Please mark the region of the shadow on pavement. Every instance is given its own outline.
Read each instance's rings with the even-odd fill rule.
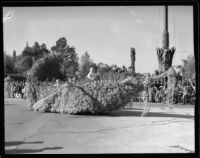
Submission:
[[[44,147],[46,148],[36,149],[20,149],[14,150],[16,149],[12,150],[6,150],[6,154],[29,154],[33,153],[42,152],[45,150],[56,150],[63,149],[63,147]]]
[[[177,148],[181,149],[189,153],[193,153],[195,152],[191,150],[180,146],[178,145],[173,145],[175,146],[171,146],[169,147]]]
[[[21,104],[6,104],[6,106],[19,106]]]
[[[108,114],[107,114],[103,116],[119,117],[125,116],[128,117],[141,117],[142,111],[132,111],[126,110],[123,110],[115,112]],[[175,114],[171,113],[155,112],[150,112],[145,116],[143,117],[168,117],[183,118],[194,118],[194,116],[189,115]]]
[[[41,152],[45,150],[56,150],[63,149],[63,147],[44,147],[46,148],[36,149],[19,149],[13,148],[15,149],[7,149],[5,150],[5,154],[21,154],[32,153]],[[39,144],[44,143],[43,141],[29,142],[18,141],[15,141],[11,142],[5,142],[5,149],[7,145],[8,148],[9,148],[10,145],[10,147],[14,146],[18,146],[22,144]]]
[[[14,141],[12,142],[5,142],[5,146],[15,146],[23,144],[34,144],[45,143],[41,141],[31,142],[18,141]]]
[[[126,107],[123,109],[128,110],[144,110],[142,108],[138,108],[130,107]]]

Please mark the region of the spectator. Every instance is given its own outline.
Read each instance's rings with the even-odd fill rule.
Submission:
[[[189,90],[189,88],[187,84],[188,83],[184,83],[183,88],[183,94],[182,98],[183,104],[182,102],[183,106],[187,101],[189,92],[188,94]]]
[[[175,85],[174,90],[174,104],[178,104],[178,95],[179,89],[177,85]]]
[[[161,102],[161,97],[160,90],[158,88],[156,91],[156,102],[160,102],[159,103]]]
[[[11,87],[11,94],[10,94],[12,99],[13,97],[14,99],[14,82],[11,82],[10,89]]]
[[[178,88],[178,103],[181,103],[182,101],[183,92],[182,85],[180,82],[177,86]]]
[[[25,90],[25,86],[23,82],[22,89],[22,98],[24,98]]]

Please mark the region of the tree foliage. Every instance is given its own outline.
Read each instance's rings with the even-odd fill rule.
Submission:
[[[33,59],[31,58],[34,58],[30,56],[27,56],[23,57],[20,61],[20,65],[23,65],[22,69],[25,71],[31,68],[33,63]]]
[[[40,44],[37,42],[36,41],[32,47],[27,46],[29,45],[27,43],[27,45],[22,52],[22,56],[24,57],[25,56],[30,56],[34,58],[31,58],[35,60],[35,61],[40,58],[49,53],[49,50],[47,49],[45,44],[43,42],[40,47]]]
[[[99,72],[101,76],[105,73],[107,73],[111,71],[112,69],[108,64],[100,63],[97,65],[98,69],[98,73]]]
[[[16,63],[16,67],[18,72],[22,73],[22,72],[30,70],[34,63],[39,59],[48,54],[49,54],[49,50],[46,48],[46,44],[42,43],[41,45],[37,42],[36,41],[32,47],[30,47],[27,42],[27,44],[23,51],[22,50],[21,56]]]
[[[51,47],[51,53],[45,56],[44,56],[38,60],[36,62],[33,66],[31,70],[32,79],[33,78],[42,81],[46,80],[47,78],[50,80],[57,78],[61,80],[66,79],[68,75],[68,74],[73,75],[75,75],[75,73],[78,69],[78,57],[74,47],[67,45],[67,41],[64,37],[59,39],[58,39],[55,46]]]
[[[56,45],[51,47],[51,51],[55,53],[64,53],[67,46],[67,41],[65,37],[63,37],[61,38],[56,41]]]
[[[22,51],[21,55],[16,56],[16,52],[14,50],[13,54],[13,58],[16,60],[14,60],[15,64],[15,68],[17,73],[23,73],[29,71],[35,62],[37,60],[48,54],[49,54],[49,50],[46,48],[46,44],[42,43],[41,45],[37,42],[36,41],[32,47],[30,47],[27,42],[27,44],[23,51]]]
[[[183,60],[183,65],[179,65],[175,67],[180,70],[182,74],[183,78],[185,78],[192,79],[192,78],[195,73],[195,59],[193,55],[190,55],[186,58],[188,59],[183,59],[182,62]]]
[[[55,45],[52,47],[51,48],[52,53],[56,53],[61,55],[63,60],[62,59],[61,70],[64,75],[67,74],[73,74],[73,76],[78,69],[78,56],[76,52],[75,47],[67,45],[67,41],[65,37],[63,37],[61,38],[56,41],[56,45]]]
[[[89,54],[87,53],[89,52],[85,52],[81,57],[79,63],[79,70],[81,78],[85,78],[89,72],[91,66],[93,66],[93,62],[92,59],[91,59]]]
[[[192,79],[193,74],[195,74],[195,59],[193,55],[189,55],[187,58],[187,64],[185,66],[185,72],[186,78]]]
[[[15,73],[15,64],[12,56],[4,54],[4,62],[5,66],[4,64],[5,68],[5,73],[7,74],[12,73],[10,74]]]
[[[16,51],[14,49],[13,54],[13,60],[15,64],[16,58]]]
[[[63,80],[64,76],[61,71],[60,67],[61,67],[62,60],[63,60],[61,55],[59,54],[52,53],[52,54],[45,56],[42,58],[36,61],[33,66],[30,72],[31,77],[33,80],[37,80],[44,81],[48,78],[50,81],[55,78]]]

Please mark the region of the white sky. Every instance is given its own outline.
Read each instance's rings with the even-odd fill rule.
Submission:
[[[112,64],[130,66],[130,48],[133,47],[136,49],[136,63],[135,61],[136,72],[154,72],[155,69],[158,69],[158,64],[156,52],[156,47],[161,47],[163,24],[163,6],[100,6],[96,7],[7,7],[3,8],[3,16],[10,12],[14,13],[11,18],[6,20],[3,25],[4,33],[3,37],[4,41],[4,49],[8,54],[12,54],[13,50],[16,50],[17,55],[22,53],[27,41],[31,47],[35,41],[46,44],[48,49],[50,49],[60,37],[66,37],[68,44],[75,47],[79,57],[85,52],[88,51],[92,58],[96,63],[101,62],[111,65]],[[186,58],[189,54],[193,54],[193,10],[192,6],[169,6],[169,21],[170,47],[176,46],[176,50],[173,61],[173,65],[181,64],[182,59]]]

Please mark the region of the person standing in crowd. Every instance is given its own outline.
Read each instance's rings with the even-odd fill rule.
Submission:
[[[196,96],[196,89],[194,85],[193,88],[191,95],[191,104],[195,105],[193,104],[195,104]]]
[[[23,83],[19,82],[18,87],[18,94],[19,98],[22,98],[22,84]]]
[[[16,98],[17,88],[17,86],[16,81],[13,85],[13,98]]]
[[[163,88],[163,86],[160,86],[159,94],[160,100],[159,102],[161,102],[159,103],[163,102],[164,93]]]
[[[23,81],[22,86],[22,92],[21,95],[22,93],[22,97],[24,100],[25,88],[25,83]]]
[[[181,103],[182,101],[183,91],[181,82],[180,81],[177,85],[178,93],[177,91],[178,94],[177,95],[178,103]]]
[[[160,102],[160,85],[161,87],[160,81],[156,81],[154,85],[155,87],[155,100],[156,102]]]
[[[16,87],[15,98],[19,98],[19,83],[17,81]]]
[[[190,89],[189,87],[190,93],[190,103],[194,105],[195,104],[196,96],[196,86],[194,81],[190,80],[189,81]]]
[[[156,81],[155,83],[155,87],[158,89],[156,90],[160,90],[160,85],[161,87],[160,81]]]
[[[189,88],[187,83],[185,82],[183,85],[183,94],[182,98],[183,104],[182,102],[183,106],[187,101],[188,96],[188,92]]]
[[[196,86],[194,81],[190,80],[189,79],[189,84],[191,88],[191,89],[196,90],[196,87],[194,86]]]
[[[159,103],[161,102],[161,98],[160,91],[159,89],[156,89],[156,100],[155,98],[156,102],[160,102]]]
[[[178,104],[178,97],[179,89],[177,83],[174,88],[174,102],[173,100],[174,104]]]
[[[14,98],[14,82],[11,82],[10,88],[11,90],[10,89],[11,94],[11,98]]]
[[[153,85],[152,84],[149,88],[149,102],[154,102],[154,94],[152,93],[154,93],[153,89]]]
[[[164,89],[164,94],[163,103],[166,103],[167,101],[167,89],[165,85],[164,87],[163,91]]]
[[[155,83],[152,87],[152,102],[155,103],[156,102],[156,98],[157,86],[156,88]]]

